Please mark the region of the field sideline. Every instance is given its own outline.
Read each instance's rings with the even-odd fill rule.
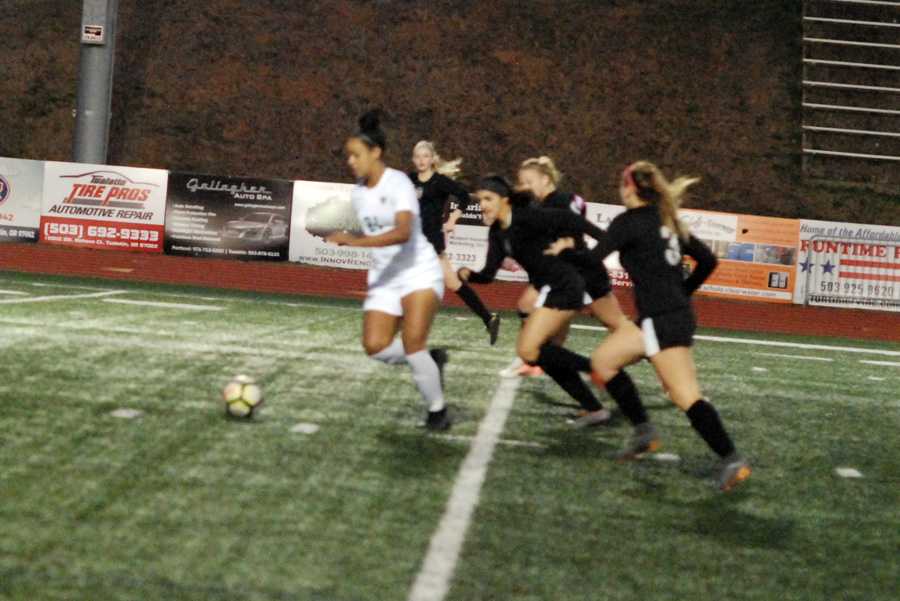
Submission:
[[[565,420],[574,408],[547,379],[504,380],[496,374],[512,360],[517,319],[508,313],[496,348],[489,347],[479,321],[456,309],[442,310],[431,341],[450,350],[446,392],[458,422],[450,435],[427,435],[419,426],[423,411],[407,372],[367,360],[359,346],[360,303],[0,272],[0,344],[4,351],[0,423],[0,519],[0,599],[380,600],[537,600],[600,599],[893,600],[898,575],[900,454],[900,344],[703,330],[695,348],[701,382],[756,469],[746,486],[727,496],[715,492],[709,479],[714,459],[661,392],[647,364],[630,369],[665,442],[661,457],[623,466],[610,459],[629,430],[619,418],[608,428],[574,432]],[[252,424],[224,420],[217,392],[236,373],[249,373],[264,383],[265,409]],[[568,344],[585,354],[605,335],[589,320],[580,318]]]

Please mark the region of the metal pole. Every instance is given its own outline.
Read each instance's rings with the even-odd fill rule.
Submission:
[[[106,163],[114,66],[116,25],[119,0],[83,0],[83,12],[80,36],[81,41],[80,66],[73,152],[73,160],[78,163]]]

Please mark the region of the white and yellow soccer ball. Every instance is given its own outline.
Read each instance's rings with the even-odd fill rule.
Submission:
[[[230,417],[250,419],[263,403],[263,393],[259,384],[251,377],[244,375],[237,375],[224,388],[222,393],[225,404],[226,415]]]

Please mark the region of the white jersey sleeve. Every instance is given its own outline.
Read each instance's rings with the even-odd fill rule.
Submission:
[[[388,167],[375,187],[371,188],[359,184],[351,194],[353,205],[365,236],[374,236],[390,231],[397,226],[396,214],[409,211],[413,216],[409,241],[402,244],[371,248],[373,263],[369,273],[369,284],[406,277],[411,273],[426,270],[435,270],[440,273],[440,266],[433,248],[422,233],[418,202],[413,184],[405,173]]]

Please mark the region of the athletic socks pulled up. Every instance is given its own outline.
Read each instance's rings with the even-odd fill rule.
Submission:
[[[463,301],[469,309],[481,319],[486,327],[489,325],[492,316],[490,312],[478,295],[466,282],[455,292]]]
[[[392,342],[392,343],[380,351],[370,356],[371,358],[382,362],[391,365],[403,364],[407,362],[405,352],[401,338],[397,337]]]
[[[435,412],[444,409],[445,404],[440,376],[440,371],[437,364],[428,350],[423,350],[406,356],[406,361],[410,367],[413,379],[424,400],[428,411]]]
[[[648,422],[648,417],[645,409],[640,399],[639,394],[634,383],[628,374],[621,369],[610,381],[605,384],[605,388],[609,394],[614,400],[624,415],[632,425],[637,426]]]
[[[724,427],[717,411],[713,405],[704,399],[699,399],[693,403],[686,413],[693,427],[715,453],[720,457],[725,458],[735,453],[735,447]]]
[[[576,400],[585,411],[592,412],[599,411],[603,407],[596,397],[580,376],[573,364],[578,363],[569,356],[581,357],[575,353],[554,345],[545,344],[541,349],[537,364],[571,397]]]

